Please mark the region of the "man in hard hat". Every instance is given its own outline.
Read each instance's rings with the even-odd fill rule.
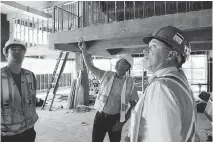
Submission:
[[[94,107],[97,111],[94,121],[93,127],[92,138],[92,142],[103,142],[105,136],[107,131],[111,142],[119,142],[121,139],[122,126],[126,123],[130,116],[130,112],[132,108],[135,104],[134,103],[137,98],[134,88],[134,81],[132,77],[126,76],[127,71],[133,66],[133,57],[129,54],[124,54],[120,55],[120,59],[117,62],[115,68],[116,72],[108,71],[104,71],[97,68],[93,65],[88,55],[84,41],[83,42],[82,38],[78,45],[82,52],[84,61],[87,67],[100,81],[100,89],[96,98]],[[131,107],[127,112],[128,103],[131,103]],[[134,89],[134,94],[133,92]]]
[[[186,37],[183,32],[175,27],[168,26],[160,29],[155,32],[151,35],[143,38],[144,43],[148,44],[148,47],[143,51],[144,55],[143,65],[152,75],[149,79],[149,84],[145,92],[145,97],[140,99],[135,107],[131,117],[129,132],[129,140],[127,137],[127,141],[134,142],[194,142],[195,136],[196,117],[195,100],[192,93],[186,77],[184,73],[181,69],[182,64],[185,62],[190,54],[190,50],[188,41]]]
[[[6,43],[3,49],[3,53],[6,57],[8,61],[7,66],[1,68],[1,122],[1,138],[2,142],[35,142],[36,133],[34,129],[34,125],[38,118],[35,107],[36,103],[36,82],[35,75],[30,71],[22,68],[22,63],[24,59],[24,56],[26,52],[26,47],[23,43],[18,40],[14,39],[9,39]]]

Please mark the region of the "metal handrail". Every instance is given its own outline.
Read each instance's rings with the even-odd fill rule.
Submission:
[[[79,17],[79,16],[68,11],[62,8],[55,6],[54,5],[54,9],[59,9],[70,14],[74,16]]]
[[[78,7],[77,15],[71,12],[60,7],[54,6],[54,12],[57,8],[57,10],[63,11],[62,12],[73,16],[74,17],[70,17],[78,24],[75,28],[80,28],[81,26],[86,27],[92,26],[98,24],[102,24],[127,20],[136,19],[142,19],[150,17],[155,16],[170,14],[181,13],[201,10],[206,9],[212,9],[212,2],[210,1],[90,1],[78,1],[78,3],[74,3],[70,4],[72,9],[77,10],[74,8]],[[54,25],[58,24],[57,27],[63,26],[61,27],[63,31],[64,19],[59,17],[57,19],[63,20],[60,22],[55,21],[57,20],[52,20],[54,21]],[[56,19],[56,15],[55,11],[54,14],[53,19]],[[82,15],[82,20],[80,20],[80,15]],[[68,30],[70,30],[69,27]]]

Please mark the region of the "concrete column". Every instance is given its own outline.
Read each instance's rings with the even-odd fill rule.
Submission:
[[[78,77],[79,77],[80,69],[82,74],[81,77],[81,82],[80,80],[81,84],[80,85],[82,86],[83,90],[84,91],[83,96],[79,96],[83,94],[79,94],[77,92],[75,97],[78,99],[75,99],[76,101],[74,106],[81,105],[88,105],[89,103],[89,85],[88,76],[87,69],[83,61],[83,58],[81,54],[80,53],[76,53],[76,72]],[[77,89],[79,86],[76,86]],[[75,90],[77,91],[79,90]]]
[[[85,64],[84,63],[83,61],[83,71],[82,82],[83,84],[82,85],[84,89],[84,105],[88,105],[89,103],[89,85],[88,72]]]

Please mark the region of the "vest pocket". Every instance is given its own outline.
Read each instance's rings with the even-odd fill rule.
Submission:
[[[12,114],[12,110],[11,106],[7,107],[4,107],[4,108],[1,113],[2,117],[1,123],[4,124],[11,124]]]
[[[28,109],[33,109],[34,112],[35,104],[35,96],[32,95],[30,96],[26,99],[26,104]]]
[[[26,121],[27,125],[32,125],[38,118],[36,111],[36,108],[34,103],[33,102],[34,99],[32,99],[36,97],[35,96],[31,96],[27,98],[26,99],[26,103],[25,116],[27,119],[27,123]]]
[[[28,85],[28,94],[29,98],[26,99],[28,100],[26,100],[29,106],[31,103],[35,106],[36,104],[36,89],[35,89],[33,84],[31,83],[26,84]],[[30,104],[29,105],[29,103],[30,103]]]

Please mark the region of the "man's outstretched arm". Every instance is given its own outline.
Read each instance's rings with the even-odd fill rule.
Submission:
[[[86,45],[82,38],[81,38],[79,43],[78,44],[79,47],[82,52],[83,58],[86,66],[88,70],[90,70],[100,81],[105,71],[101,70],[97,68],[93,65],[91,60],[86,49]]]

